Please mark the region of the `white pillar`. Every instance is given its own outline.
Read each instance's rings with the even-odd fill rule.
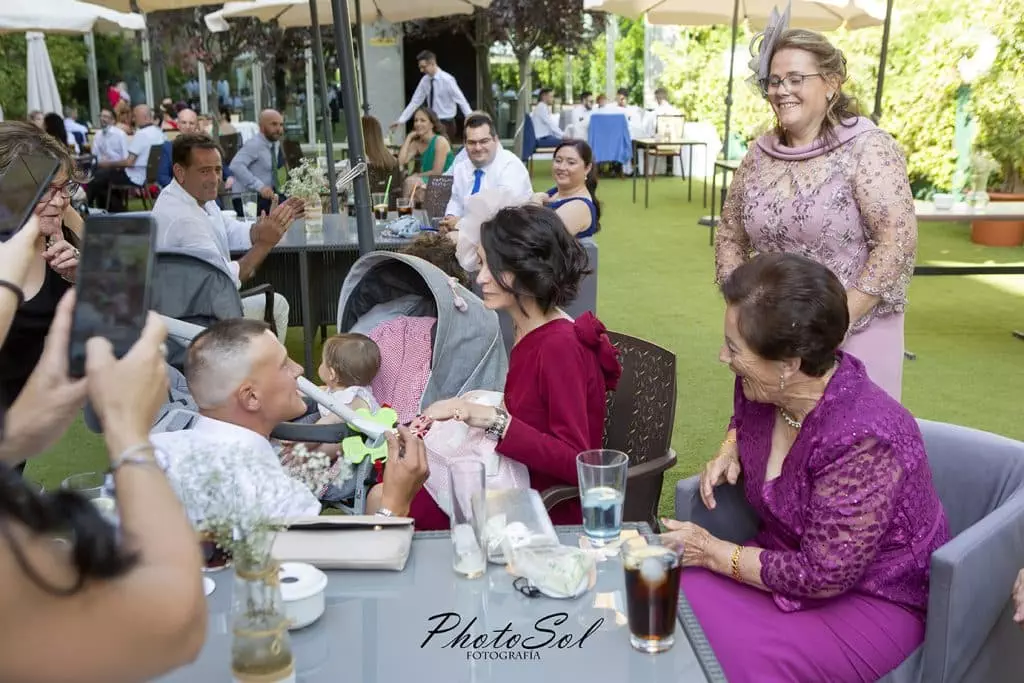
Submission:
[[[652,46],[654,42],[654,31],[644,15],[644,68],[643,107],[649,108],[654,106],[654,99],[653,92],[654,88],[653,79],[653,58],[651,54]]]
[[[142,31],[142,56],[144,72],[144,83],[146,103],[155,108],[157,104],[154,100],[154,96],[153,85],[149,36],[148,28]]]
[[[253,93],[254,111],[255,119],[258,119],[260,113],[263,109],[262,101],[263,89],[263,76],[262,67],[259,62],[254,61],[252,68],[252,83]]]
[[[618,35],[618,30],[617,17],[613,15],[608,15],[606,23],[606,74],[605,93],[610,101],[614,101],[617,89],[616,80],[616,69],[615,46]]]
[[[202,114],[209,114],[208,97],[208,87],[206,67],[204,62],[198,60],[197,64],[200,104],[200,109]]]
[[[316,120],[316,96],[314,84],[314,71],[312,55],[312,50],[308,48],[305,51],[306,102],[306,111],[308,131],[308,142],[315,145],[317,141]]]
[[[572,55],[566,55],[565,74],[565,104],[570,104],[574,102],[573,83]]]
[[[88,80],[89,94],[90,121],[94,127],[98,127],[100,119],[100,108],[99,89],[94,36],[92,32],[83,35],[87,49]]]

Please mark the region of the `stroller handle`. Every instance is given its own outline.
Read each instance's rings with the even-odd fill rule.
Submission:
[[[390,430],[379,424],[358,415],[346,406],[338,403],[328,394],[304,377],[300,376],[297,381],[299,391],[306,396],[324,406],[366,437],[368,447],[373,448],[379,447],[384,441],[386,432]],[[187,347],[197,335],[206,328],[166,316],[160,315],[168,330],[168,336]]]

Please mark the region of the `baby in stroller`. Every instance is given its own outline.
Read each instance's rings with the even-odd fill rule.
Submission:
[[[319,377],[327,384],[324,388],[333,399],[355,411],[366,408],[372,416],[381,408],[373,394],[371,385],[380,370],[381,362],[380,349],[374,341],[365,335],[353,333],[333,335],[325,341],[322,352],[322,361],[318,370]],[[340,418],[323,405],[319,405],[320,418],[316,424],[335,424],[341,422]]]

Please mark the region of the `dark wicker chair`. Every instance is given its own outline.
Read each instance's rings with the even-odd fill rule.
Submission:
[[[427,214],[428,218],[440,218],[445,216],[446,209],[451,197],[452,192],[453,176],[432,176],[429,180],[424,196],[423,207]]]
[[[124,198],[123,203],[126,210],[128,209],[128,201],[132,196],[140,198],[146,211],[150,210],[149,202],[156,200],[151,189],[157,186],[157,181],[163,150],[163,143],[151,146],[150,152],[147,158],[145,183],[140,187],[133,184],[113,183],[108,184],[107,189],[106,205],[109,210],[111,197],[114,192],[121,193]]]
[[[622,451],[630,456],[623,521],[648,522],[655,531],[659,530],[658,509],[665,472],[676,464],[677,456],[671,447],[676,399],[676,358],[673,353],[649,342],[620,333],[608,332],[609,338],[619,351],[623,372],[617,390],[607,394],[604,448]],[[542,498],[547,508],[579,496],[578,487],[557,486],[542,492]]]
[[[371,193],[383,193],[387,191],[389,177],[391,180],[391,187],[388,198],[389,211],[397,211],[397,200],[402,195],[405,176],[403,170],[397,165],[391,169],[374,166],[368,166],[368,180]]]
[[[281,152],[284,157],[285,163],[289,170],[294,169],[299,167],[304,157],[300,143],[294,140],[285,139],[281,141]]]
[[[219,137],[219,143],[223,152],[223,157],[222,161],[224,166],[229,165],[231,161],[241,146],[241,133],[235,133],[228,135],[223,135]]]

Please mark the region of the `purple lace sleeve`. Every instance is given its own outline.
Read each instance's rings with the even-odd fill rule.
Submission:
[[[801,610],[800,598],[825,598],[842,594],[854,586],[874,559],[878,551],[878,545],[890,522],[896,490],[903,475],[903,468],[890,446],[871,441],[855,444],[812,475],[812,490],[800,547],[797,551],[762,551],[761,558],[761,582],[774,593],[776,602],[783,611]]]
[[[864,293],[879,297],[890,304],[901,306],[906,302],[906,293],[914,268],[916,255],[917,227],[914,204],[903,154],[895,140],[885,132],[868,136],[860,153],[854,180],[854,188],[857,204],[866,228],[870,254],[855,284],[856,288]]]
[[[750,152],[741,162],[734,174],[723,206],[719,224],[715,233],[715,249],[716,285],[724,282],[733,271],[748,259],[752,248],[750,240],[743,221],[745,179],[753,160],[754,153]]]

